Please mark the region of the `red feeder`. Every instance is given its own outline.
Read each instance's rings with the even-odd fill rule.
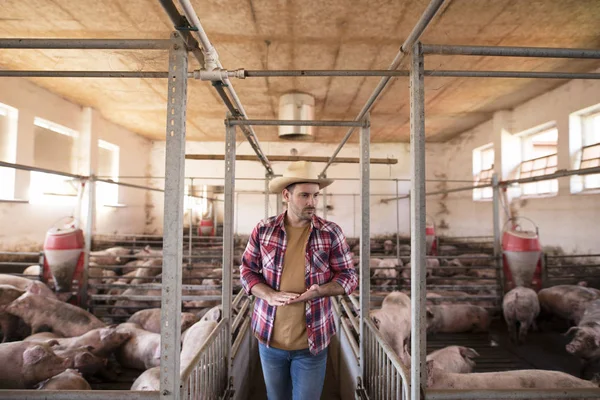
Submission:
[[[517,286],[530,287],[537,291],[541,289],[541,272],[542,268],[541,253],[541,247],[538,234],[538,229],[533,222],[529,220],[535,227],[535,231],[531,231],[521,230],[519,225],[514,223],[514,218],[507,222],[513,221],[513,225],[511,229],[504,229],[502,240],[503,258],[503,266],[505,278],[505,290],[508,291]]]
[[[214,224],[212,219],[201,219],[199,228],[198,229],[198,235],[201,236],[214,236]]]
[[[435,232],[435,222],[431,221],[433,222],[427,222],[426,225],[426,246],[427,254],[430,255],[436,255],[437,253],[437,242]]]
[[[55,290],[58,292],[67,292],[71,290],[73,281],[76,278],[81,285],[84,265],[84,239],[82,230],[76,227],[74,221],[60,228],[52,227],[47,232],[43,248],[44,254],[43,279],[48,282],[52,278],[55,284]]]

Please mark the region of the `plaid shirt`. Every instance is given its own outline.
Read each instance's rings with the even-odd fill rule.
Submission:
[[[340,227],[315,215],[312,219],[311,230],[306,248],[305,265],[305,284],[307,289],[314,284],[322,285],[331,281],[339,283],[348,295],[357,287],[358,280],[347,243]],[[287,242],[285,233],[284,220],[286,212],[279,215],[260,222],[253,230],[243,256],[240,271],[241,283],[249,295],[253,286],[259,283],[265,283],[274,289],[279,290]],[[306,302],[306,324],[309,349],[312,354],[317,354],[328,346],[331,338],[336,332],[330,297],[321,297]],[[252,317],[252,326],[255,336],[268,346],[271,340],[276,310],[276,306],[270,306],[264,299],[257,299]]]

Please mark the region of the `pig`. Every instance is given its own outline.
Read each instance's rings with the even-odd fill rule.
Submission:
[[[4,363],[0,370],[0,389],[28,389],[32,388],[39,382],[43,381],[61,373],[69,367],[71,361],[58,356],[52,351],[49,344],[41,343],[33,343],[21,341],[17,342],[0,344],[0,359]]]
[[[431,360],[427,362],[427,387],[431,389],[451,389],[474,390],[479,389],[483,390],[490,389],[519,389],[523,388],[536,389],[547,389],[560,388],[564,389],[573,388],[597,388],[598,386],[591,382],[577,378],[573,376],[563,372],[543,370],[521,370],[498,372],[476,373],[468,373],[468,374],[448,372],[442,369],[435,361]]]
[[[23,271],[23,275],[32,276],[36,276],[38,277],[42,275],[40,265],[32,265],[28,267]]]
[[[131,388],[132,391],[158,391],[160,388],[160,367],[153,367],[143,372],[134,382]]]
[[[460,373],[471,373],[476,364],[472,359],[480,356],[475,349],[462,346],[449,346],[435,351],[427,355],[427,361],[433,360],[433,361],[437,362],[440,368],[447,372]]]
[[[464,274],[466,271],[459,259],[454,259],[445,263],[443,259],[442,265],[438,268],[432,271],[435,276],[444,277],[450,277],[457,274]]]
[[[411,332],[411,309],[410,298],[402,292],[394,291],[386,296],[383,301],[380,309],[370,310],[370,316],[382,336],[397,354],[401,361],[407,365],[409,361],[409,357],[405,346],[409,343]]]
[[[93,329],[106,326],[105,324],[90,313],[76,306],[37,294],[30,289],[25,293],[7,306],[6,305],[5,311],[24,320],[26,324],[30,325],[33,333],[39,332],[41,327],[50,327],[52,331],[64,337],[70,337],[79,336]]]
[[[383,245],[384,250],[384,254],[389,255],[393,253],[395,247],[394,243],[390,240],[386,240]]]
[[[124,300],[117,300],[114,306],[113,313],[117,315],[121,315],[126,316],[130,315],[132,309],[128,308],[121,308],[124,307],[131,307],[136,306],[141,309],[152,308],[156,308],[160,307],[160,299],[156,300],[143,301],[141,300]],[[161,296],[161,290],[147,289],[140,289],[133,287],[131,287],[122,292],[122,296]]]
[[[535,327],[535,320],[539,314],[540,308],[537,294],[533,289],[522,287],[516,287],[504,295],[503,304],[503,312],[504,318],[508,327],[510,339],[514,342],[521,344],[525,342],[526,336],[530,327]],[[519,330],[517,336],[517,325]]]
[[[118,265],[127,260],[124,256],[131,255],[131,249],[126,248],[122,247],[114,247],[99,251],[94,251],[90,252],[90,262],[95,263],[99,265]]]
[[[11,285],[0,284],[0,328],[3,334],[2,343],[13,340],[15,338],[18,328],[19,318],[3,311],[5,307],[24,293],[25,292]]]
[[[80,336],[68,338],[57,338],[56,340],[61,347],[61,348],[68,349],[76,348],[84,346],[87,347],[91,347],[90,352],[98,357],[104,358],[108,357],[128,340],[130,339],[132,333],[124,331],[119,331],[116,325],[107,327],[94,329]],[[25,339],[30,341],[30,338]]]
[[[161,335],[143,330],[138,324],[130,323],[119,324],[116,331],[121,332],[130,333],[130,338],[115,353],[117,360],[123,367],[144,370],[161,365],[160,364],[161,349],[160,344]]]
[[[450,305],[436,305],[427,307],[427,333],[436,333],[438,332],[445,333],[482,332],[488,331],[490,323],[490,319],[487,311],[483,307],[467,304],[454,304]]]
[[[461,264],[465,266],[480,266],[478,267],[492,266],[494,265],[494,261],[489,254],[481,253],[474,253],[472,254],[462,254],[456,257],[461,263]],[[476,271],[475,269],[471,271]]]
[[[587,305],[582,318],[578,326],[570,328],[565,335],[575,332],[573,339],[566,346],[566,351],[579,357],[583,360],[582,376],[586,376],[586,369],[593,363],[600,358],[600,300],[594,300]]]
[[[393,285],[397,283],[398,270],[390,268],[402,267],[402,262],[399,260],[388,259],[384,259],[379,262],[378,268],[385,268],[383,269],[375,269],[375,271],[372,275],[372,279],[375,280],[374,284],[377,285],[387,286],[388,285]]]
[[[138,269],[136,270],[135,277],[131,282],[132,285],[143,284],[148,283],[152,280],[147,278],[154,278],[157,274],[161,273],[162,267],[162,259],[150,259],[144,261]]]
[[[139,325],[144,329],[150,332],[160,333],[161,329],[161,309],[158,308],[141,310],[132,315],[127,322],[135,323]],[[181,317],[181,332],[185,331],[197,322],[198,322],[198,318],[193,313],[182,312]]]
[[[121,269],[123,275],[136,271],[138,269],[137,267],[141,266],[147,260],[143,259],[141,260],[137,259],[139,260],[133,260],[126,263]]]
[[[94,349],[90,346],[83,346],[76,348],[62,348],[58,345],[52,347],[52,349],[57,356],[70,360],[69,368],[74,369],[86,376],[91,376],[102,369],[106,363],[102,358],[95,356],[90,352]]]
[[[543,289],[538,292],[538,296],[541,312],[547,315],[554,315],[567,320],[571,322],[575,325],[579,324],[584,313],[588,303],[592,301],[600,298],[599,292],[594,289],[576,285],[559,285]]]
[[[432,274],[432,270],[439,269],[440,265],[439,260],[435,258],[426,258],[426,277],[429,278]],[[405,265],[406,269],[402,270],[402,274],[401,274],[404,279],[406,283],[410,283],[411,275],[411,264],[410,262]]]
[[[193,360],[202,346],[203,346],[207,338],[217,325],[221,315],[221,311],[220,307],[213,307],[197,322],[186,331],[182,337],[183,346],[181,351],[180,372],[183,373]]]
[[[156,250],[152,249],[148,244],[144,249],[137,251],[136,251],[132,254],[139,259],[147,258],[152,257],[162,257],[163,253],[162,249],[158,250]]]
[[[457,247],[452,245],[440,245],[439,248],[438,252],[445,255],[456,255],[458,251]]]
[[[22,291],[26,291],[30,288],[34,288],[38,291],[40,295],[56,299],[57,298],[50,288],[47,287],[44,283],[26,278],[5,274],[0,274],[0,284],[9,285],[13,286],[18,289]]]
[[[39,390],[91,390],[89,383],[76,371],[72,369],[68,369],[63,372],[38,384],[36,388]]]

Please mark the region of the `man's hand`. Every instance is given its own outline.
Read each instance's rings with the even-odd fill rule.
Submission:
[[[265,300],[271,306],[283,306],[289,303],[300,296],[300,295],[296,293],[272,291]]]
[[[314,284],[312,286],[299,296],[294,298],[294,299],[289,300],[286,304],[293,304],[295,303],[308,301],[322,296],[320,289],[320,285]]]

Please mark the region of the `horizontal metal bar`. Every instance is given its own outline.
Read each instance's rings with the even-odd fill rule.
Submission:
[[[115,288],[149,290],[161,290],[162,285],[158,283],[154,284],[133,284],[129,285],[109,284],[94,284],[92,283],[88,286],[98,289],[106,289]],[[186,291],[201,290],[220,290],[222,286],[218,285],[182,285],[182,290]],[[101,279],[94,277],[90,277],[89,280],[97,279]],[[113,277],[107,277],[106,279],[112,279]],[[114,279],[120,278],[115,276]],[[140,279],[133,277],[132,279]]]
[[[153,71],[54,71],[32,70],[0,70],[0,77],[32,77],[65,78],[168,78],[169,74],[168,72]]]
[[[152,39],[148,40],[144,39],[48,39],[43,38],[39,39],[0,39],[0,48],[7,49],[105,49],[156,50],[168,49],[170,45],[170,40],[160,39]]]
[[[500,56],[523,57],[563,58],[592,59],[600,59],[600,50],[596,49],[573,49],[559,48],[537,47],[521,47],[499,46],[475,46],[423,44],[422,47],[424,55],[434,54],[441,55],[458,55],[481,56]]]
[[[486,399],[545,399],[549,398],[556,399],[596,399],[600,398],[600,389],[596,388],[570,388],[568,389],[497,389],[493,390],[487,389],[451,390],[427,389],[425,395],[425,400],[466,400],[471,399],[475,400]]]
[[[514,184],[519,184],[533,182],[548,180],[569,176],[578,175],[583,175],[596,174],[600,173],[600,167],[594,167],[590,168],[587,168],[575,170],[561,170],[551,174],[540,176],[509,180],[499,182],[500,185],[503,186]]]
[[[569,258],[588,257],[600,257],[600,254],[581,254],[557,255],[549,255],[549,254],[545,256],[548,258]]]
[[[364,122],[360,121],[325,120],[253,120],[245,119],[247,120],[229,119],[229,123],[232,125],[240,125],[244,126],[248,125],[259,126],[328,126],[351,127],[360,127],[364,125]]]
[[[14,252],[4,251],[0,251],[0,255],[5,255],[24,256],[39,256],[43,254],[43,252]]]
[[[270,161],[279,161],[288,162],[299,161],[322,162],[327,162],[329,158],[327,157],[311,156],[276,156],[270,155],[269,157]],[[216,154],[186,154],[185,159],[202,160],[217,160],[221,161],[224,160],[224,155]],[[398,160],[394,158],[370,158],[370,164],[387,164],[385,165],[397,164]],[[335,163],[352,163],[357,164],[360,162],[360,158],[348,157],[337,157]],[[255,155],[236,155],[236,161],[259,161]]]
[[[89,296],[93,300],[118,300],[141,301],[160,301],[162,296],[140,295],[98,295],[94,294]],[[200,295],[196,296],[191,295],[181,296],[182,301],[220,301],[222,296],[218,295]]]
[[[381,76],[409,76],[409,70],[244,70],[245,77],[337,77],[358,77]]]
[[[457,70],[430,70],[424,72],[424,76],[437,77],[462,77],[485,78],[514,78],[553,79],[600,79],[600,73],[586,73],[564,72],[554,72],[550,71],[546,72],[541,71],[537,72],[523,71],[479,71]]]
[[[51,174],[68,177],[76,179],[83,179],[88,178],[84,176],[68,173],[31,166],[20,164],[11,163],[0,161],[0,167],[14,168],[15,169],[28,171],[35,172],[39,172]]]
[[[80,391],[74,390],[62,391],[64,390],[42,390],[0,390],[0,399],[13,400],[33,400],[37,399],[44,400],[109,400],[113,399],[118,400],[124,399],[131,400],[159,400],[159,391],[153,391],[103,390]]]

